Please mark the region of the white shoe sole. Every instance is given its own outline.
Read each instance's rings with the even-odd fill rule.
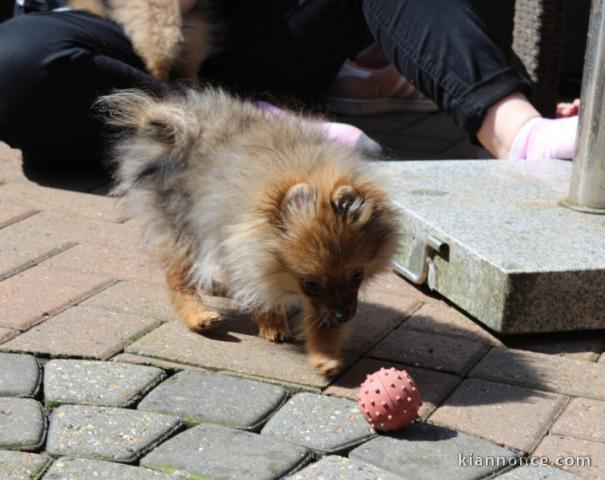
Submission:
[[[388,98],[368,100],[343,98],[341,97],[329,97],[327,104],[328,110],[333,113],[353,115],[366,115],[395,112],[420,113],[437,112],[438,108],[431,100],[423,99],[412,100],[408,99]]]

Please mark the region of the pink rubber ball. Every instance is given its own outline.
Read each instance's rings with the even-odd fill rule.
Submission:
[[[414,381],[405,370],[389,369],[381,368],[380,370],[368,376],[361,386],[358,395],[358,405],[361,412],[366,419],[375,430],[388,431],[398,430],[409,425],[416,419],[419,409],[422,403],[420,393]]]

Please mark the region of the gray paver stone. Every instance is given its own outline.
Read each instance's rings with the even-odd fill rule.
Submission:
[[[374,432],[359,411],[356,402],[347,399],[309,393],[300,393],[291,398],[267,423],[261,433],[267,435],[279,436],[287,440],[307,447],[321,453],[335,453],[351,447],[373,436]]]
[[[96,460],[82,459],[60,458],[53,464],[43,477],[43,480],[89,480],[93,479],[98,480],[177,480],[184,477],[168,475],[148,469],[109,462]]]
[[[401,480],[401,477],[389,473],[370,465],[345,458],[337,456],[328,456],[306,467],[302,470],[287,478],[290,480]]]
[[[133,410],[94,406],[65,405],[57,408],[51,415],[47,446],[48,452],[52,454],[122,462],[132,462],[176,431],[181,425],[180,420],[174,417]]]
[[[283,476],[299,467],[307,461],[308,453],[306,449],[277,439],[239,430],[231,429],[219,425],[203,424],[188,430],[160,445],[141,460],[140,465],[169,473],[176,471],[186,471],[191,479],[272,480]]]
[[[33,450],[39,447],[44,441],[47,422],[41,404],[33,399],[9,398],[0,398],[0,448],[6,449],[27,450]]]
[[[44,376],[44,394],[46,406],[53,407],[59,404],[80,404],[119,407],[125,407],[133,404],[158,383],[165,378],[165,374],[160,368],[131,365],[112,362],[69,360],[52,360],[46,364]]]
[[[180,416],[186,424],[193,425],[201,423],[216,423],[235,428],[250,430],[256,429],[267,417],[275,409],[281,404],[287,392],[281,387],[250,380],[213,373],[184,371],[177,374],[157,387],[144,398],[137,407],[140,410],[169,414]]]
[[[0,451],[0,478],[3,480],[36,480],[49,462],[48,457],[38,454],[13,451]]]
[[[480,466],[473,459],[489,457],[500,458],[503,465],[515,456],[513,452],[478,438],[451,430],[423,423],[416,423],[399,433],[391,436],[381,436],[353,450],[348,457],[352,459],[371,464],[409,480],[436,480],[445,478],[449,480],[472,480],[482,478],[502,468],[484,463]]]
[[[498,480],[579,480],[579,477],[557,468],[546,466],[526,466],[517,468],[497,477]]]
[[[0,397],[8,396],[15,397],[31,397],[35,396],[40,386],[41,378],[40,366],[37,360],[32,355],[22,355],[16,354],[0,353]]]

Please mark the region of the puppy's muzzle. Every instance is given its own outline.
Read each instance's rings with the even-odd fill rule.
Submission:
[[[356,307],[354,306],[352,307],[347,307],[330,312],[324,311],[319,312],[319,318],[320,322],[323,326],[330,327],[334,327],[345,323],[351,319],[354,315],[356,311]]]

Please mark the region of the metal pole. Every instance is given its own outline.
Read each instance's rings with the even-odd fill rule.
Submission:
[[[605,0],[592,0],[592,6],[583,76],[579,128],[579,133],[576,156],[573,162],[573,168],[569,198],[564,201],[566,206],[584,212],[605,214]]]

